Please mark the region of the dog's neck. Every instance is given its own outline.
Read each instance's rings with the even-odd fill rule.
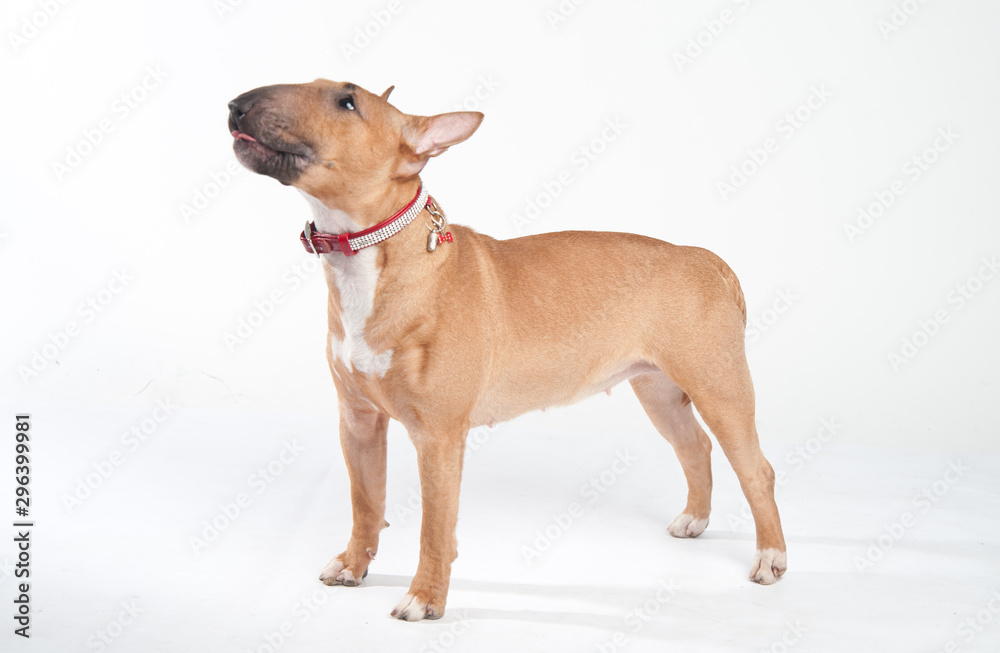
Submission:
[[[432,218],[426,210],[420,211],[412,221],[377,243],[359,250],[356,255],[345,255],[341,250],[321,254],[322,260],[336,269],[346,269],[351,267],[353,262],[369,259],[378,260],[378,268],[386,263],[386,255],[391,254],[392,266],[411,279],[426,278],[426,274],[437,268],[449,257],[449,251],[455,247],[451,243],[432,252],[427,251]],[[364,202],[334,202],[326,201],[300,190],[310,207],[313,217],[314,231],[325,234],[344,234],[357,233],[383,221],[413,203],[421,184],[420,178],[414,178],[413,183],[396,186],[375,197]]]
[[[347,212],[327,206],[324,202],[304,191],[299,190],[309,205],[313,215],[316,230],[325,233],[338,233],[359,231],[361,227]]]
[[[336,291],[336,301],[331,302],[329,315],[332,353],[351,368],[380,377],[388,370],[395,334],[407,331],[400,326],[413,322],[429,305],[422,299],[436,292],[435,277],[446,263],[457,243],[448,243],[432,252],[427,252],[427,213],[422,212],[411,224],[376,245],[359,250],[356,255],[347,256],[338,251],[321,254],[325,276],[332,293]],[[382,202],[384,206],[369,212],[335,208],[303,191],[312,211],[316,230],[327,233],[355,232],[386,219],[407,203],[417,190],[408,188],[396,193],[400,198]],[[410,196],[402,200],[403,193]]]
[[[396,213],[400,208],[406,206],[416,194],[422,183],[418,176],[403,183],[395,185],[379,193],[365,197],[341,198],[327,201],[299,189],[312,210],[316,232],[336,234],[360,231],[368,226],[379,223]]]

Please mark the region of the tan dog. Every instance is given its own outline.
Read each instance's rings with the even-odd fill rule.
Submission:
[[[426,200],[419,175],[427,160],[471,136],[484,116],[466,111],[421,118],[402,113],[386,101],[391,88],[379,97],[351,84],[318,80],[309,84],[266,86],[241,95],[229,104],[235,153],[244,166],[300,189],[312,206],[315,224],[302,234],[308,250],[320,249],[329,289],[329,363],[339,397],[340,438],[351,482],[353,529],[346,550],[332,559],[319,577],[326,585],[358,585],[377,551],[385,510],[387,426],[390,417],[402,423],[416,447],[423,500],[419,564],[409,591],[391,614],[406,621],[443,616],[452,564],[457,555],[455,534],[465,438],[470,427],[508,420],[527,412],[576,401],[628,379],[657,430],[673,445],[690,487],[686,509],[667,528],[676,537],[698,537],[708,524],[711,488],[710,441],[693,416],[692,402],[715,435],[738,476],[756,523],[757,548],[749,578],[763,584],[773,583],[786,569],[785,545],[774,497],[774,472],[759,448],[755,422],[754,392],[744,350],[746,310],[738,279],[726,264],[711,252],[625,233],[563,232],[499,241],[459,225],[446,230],[435,203]],[[363,233],[407,207],[405,215],[370,235]]]

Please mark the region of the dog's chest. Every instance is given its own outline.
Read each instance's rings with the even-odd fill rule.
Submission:
[[[331,311],[329,320],[339,322],[340,329],[336,329],[334,324],[330,325],[329,344],[333,358],[341,361],[349,372],[359,372],[383,378],[391,365],[392,349],[376,354],[369,345],[365,337],[365,329],[374,307],[379,275],[376,252],[373,248],[363,250],[350,257],[337,253],[323,255],[330,292],[338,294],[335,305],[339,305],[339,311]],[[313,211],[316,227],[319,231],[334,233],[357,230],[358,226],[343,212],[330,209],[315,198],[303,192]]]
[[[332,274],[328,276],[331,286],[330,290],[338,295],[339,313],[331,311],[330,321],[339,320],[342,339],[331,324],[329,340],[332,356],[342,362],[348,370],[381,377],[388,371],[393,353],[391,349],[375,354],[365,337],[366,326],[373,310],[379,275],[375,250],[365,250],[350,258],[337,255],[328,255],[328,264],[332,269]]]

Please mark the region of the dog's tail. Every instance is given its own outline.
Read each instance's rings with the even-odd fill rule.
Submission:
[[[719,258],[719,271],[723,279],[724,283],[734,298],[742,316],[745,327],[747,320],[747,309],[744,295],[738,278],[731,268],[723,261]]]

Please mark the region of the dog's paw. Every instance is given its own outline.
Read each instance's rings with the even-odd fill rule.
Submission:
[[[423,619],[440,619],[444,613],[444,601],[438,602],[433,599],[429,591],[418,591],[414,593],[411,589],[411,593],[407,593],[391,613],[392,617],[406,621],[417,621]]]
[[[667,527],[668,532],[674,537],[681,538],[692,538],[701,535],[705,530],[709,522],[709,518],[698,519],[687,513],[683,513],[675,518]]]
[[[359,585],[362,579],[367,576],[367,567],[361,574],[360,578],[350,568],[345,566],[342,560],[344,553],[333,558],[322,571],[318,579],[328,586],[341,585],[351,587]]]
[[[767,585],[775,583],[783,574],[787,568],[787,555],[785,551],[781,551],[771,548],[759,550],[755,554],[750,573],[750,580],[763,585]]]

